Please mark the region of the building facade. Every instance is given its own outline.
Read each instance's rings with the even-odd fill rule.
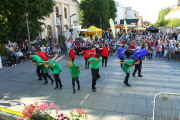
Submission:
[[[178,17],[176,18],[180,18],[180,6],[178,7],[177,8],[170,11],[165,17],[165,19],[173,18]]]
[[[125,19],[126,17],[126,7],[125,9],[124,5],[117,1],[115,1],[116,5],[117,12],[116,13],[116,17],[114,23],[116,24],[120,24],[120,19]]]
[[[58,39],[58,35],[63,34],[63,33],[71,28],[73,28],[73,26],[79,26],[80,22],[79,19],[78,2],[77,0],[55,0],[56,4],[54,7],[54,11],[49,15],[45,16],[45,20],[41,21],[45,23],[45,24],[46,25],[42,26],[44,30],[40,35],[40,37],[44,38],[50,36],[52,36],[53,40],[57,40]]]

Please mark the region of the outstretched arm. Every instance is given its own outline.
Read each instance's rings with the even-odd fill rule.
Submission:
[[[53,61],[57,58],[57,56],[59,55],[56,54],[54,58],[50,60]]]
[[[116,52],[112,55],[116,55],[117,54],[117,50]]]
[[[55,60],[58,61],[65,57],[65,55],[64,55],[59,58]]]

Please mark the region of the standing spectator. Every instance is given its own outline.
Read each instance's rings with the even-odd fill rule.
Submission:
[[[72,45],[72,43],[68,40],[66,40],[65,45],[66,43],[67,53],[69,51]]]
[[[10,48],[13,44],[9,39],[8,41],[8,45]]]
[[[158,43],[156,53],[156,58],[159,58],[162,56],[159,54],[161,54],[162,46],[160,43]],[[159,56],[160,57],[158,57],[158,56]]]

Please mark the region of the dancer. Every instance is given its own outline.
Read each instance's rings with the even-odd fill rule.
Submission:
[[[85,69],[89,69],[89,64],[88,59],[90,58],[90,54],[88,53],[90,53],[90,49],[88,47],[87,50],[82,51],[80,54],[84,53],[85,65]]]
[[[126,50],[124,44],[121,49],[120,47],[113,55],[117,55],[115,54],[118,53],[118,57],[120,60],[120,62],[124,62],[125,60],[125,52]],[[122,65],[121,63],[121,69],[122,67],[123,63]]]
[[[92,76],[92,89],[94,93],[96,90],[96,86],[95,88],[97,79],[101,78],[100,77],[99,73],[100,61],[102,61],[102,57],[99,56],[99,54],[96,54],[95,58],[89,58],[88,61],[92,62],[90,64]]]
[[[144,50],[140,50],[139,53],[138,53],[135,55],[132,56],[135,58],[139,58],[140,60],[139,64],[136,64],[135,67],[134,71],[132,75],[133,75],[134,78],[137,70],[138,70],[138,77],[143,77],[141,74],[142,64],[142,60],[144,56],[148,55],[148,54],[153,52],[153,49],[151,48],[148,50],[143,49],[145,48],[141,48]]]
[[[57,61],[61,60],[64,56],[59,57],[61,58],[56,59],[56,57],[59,55],[56,54],[54,58],[50,61],[44,63],[44,66],[47,68],[53,68],[54,78],[56,83],[56,87],[53,89],[59,89],[57,88],[61,89],[62,87],[61,81],[59,77],[60,72],[62,72],[62,67],[61,66]],[[53,60],[57,59],[56,60],[56,61]]]
[[[45,81],[44,85],[48,83],[47,78],[47,77],[51,80],[51,84],[53,84],[54,81],[48,73],[50,70],[50,69],[45,67],[44,64],[45,63],[39,63],[39,67],[40,65],[43,69],[43,76],[45,80]],[[33,60],[32,63],[33,65],[37,65],[37,61]]]
[[[39,64],[44,62],[42,58],[37,55],[29,55],[29,58],[31,58],[36,61],[37,69],[36,67],[36,72],[39,78],[38,80],[42,80],[43,74],[43,67],[40,65]]]
[[[96,49],[94,45],[93,44],[90,48],[90,53],[89,53],[91,58],[95,57],[96,55]]]
[[[126,74],[126,76],[124,82],[125,85],[130,87],[131,86],[128,82],[130,74],[130,67],[132,67],[134,65],[139,64],[140,60],[138,59],[134,59],[136,60],[130,60],[123,62],[117,62],[117,63],[123,64],[122,69]]]
[[[69,51],[68,50],[69,55],[69,59],[70,57],[74,63],[75,55],[75,50],[71,47]]]
[[[69,57],[67,60],[67,67],[69,68],[72,79],[73,93],[76,93],[75,86],[75,80],[78,86],[78,90],[80,90],[80,83],[78,79],[80,72],[80,70],[84,70],[82,68],[75,63],[73,62],[72,61]]]
[[[105,68],[107,66],[107,62],[110,48],[109,48],[107,44],[105,44],[105,47],[99,48],[101,50],[102,62],[102,68],[104,64],[104,60],[105,62]]]

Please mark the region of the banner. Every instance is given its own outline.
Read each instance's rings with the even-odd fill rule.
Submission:
[[[124,25],[126,33],[127,33],[127,24],[125,19],[124,21]]]
[[[60,24],[60,19],[56,19],[56,24]]]
[[[114,22],[111,17],[109,20],[109,25],[110,23],[112,33],[114,38],[117,37],[115,35],[115,31]]]

